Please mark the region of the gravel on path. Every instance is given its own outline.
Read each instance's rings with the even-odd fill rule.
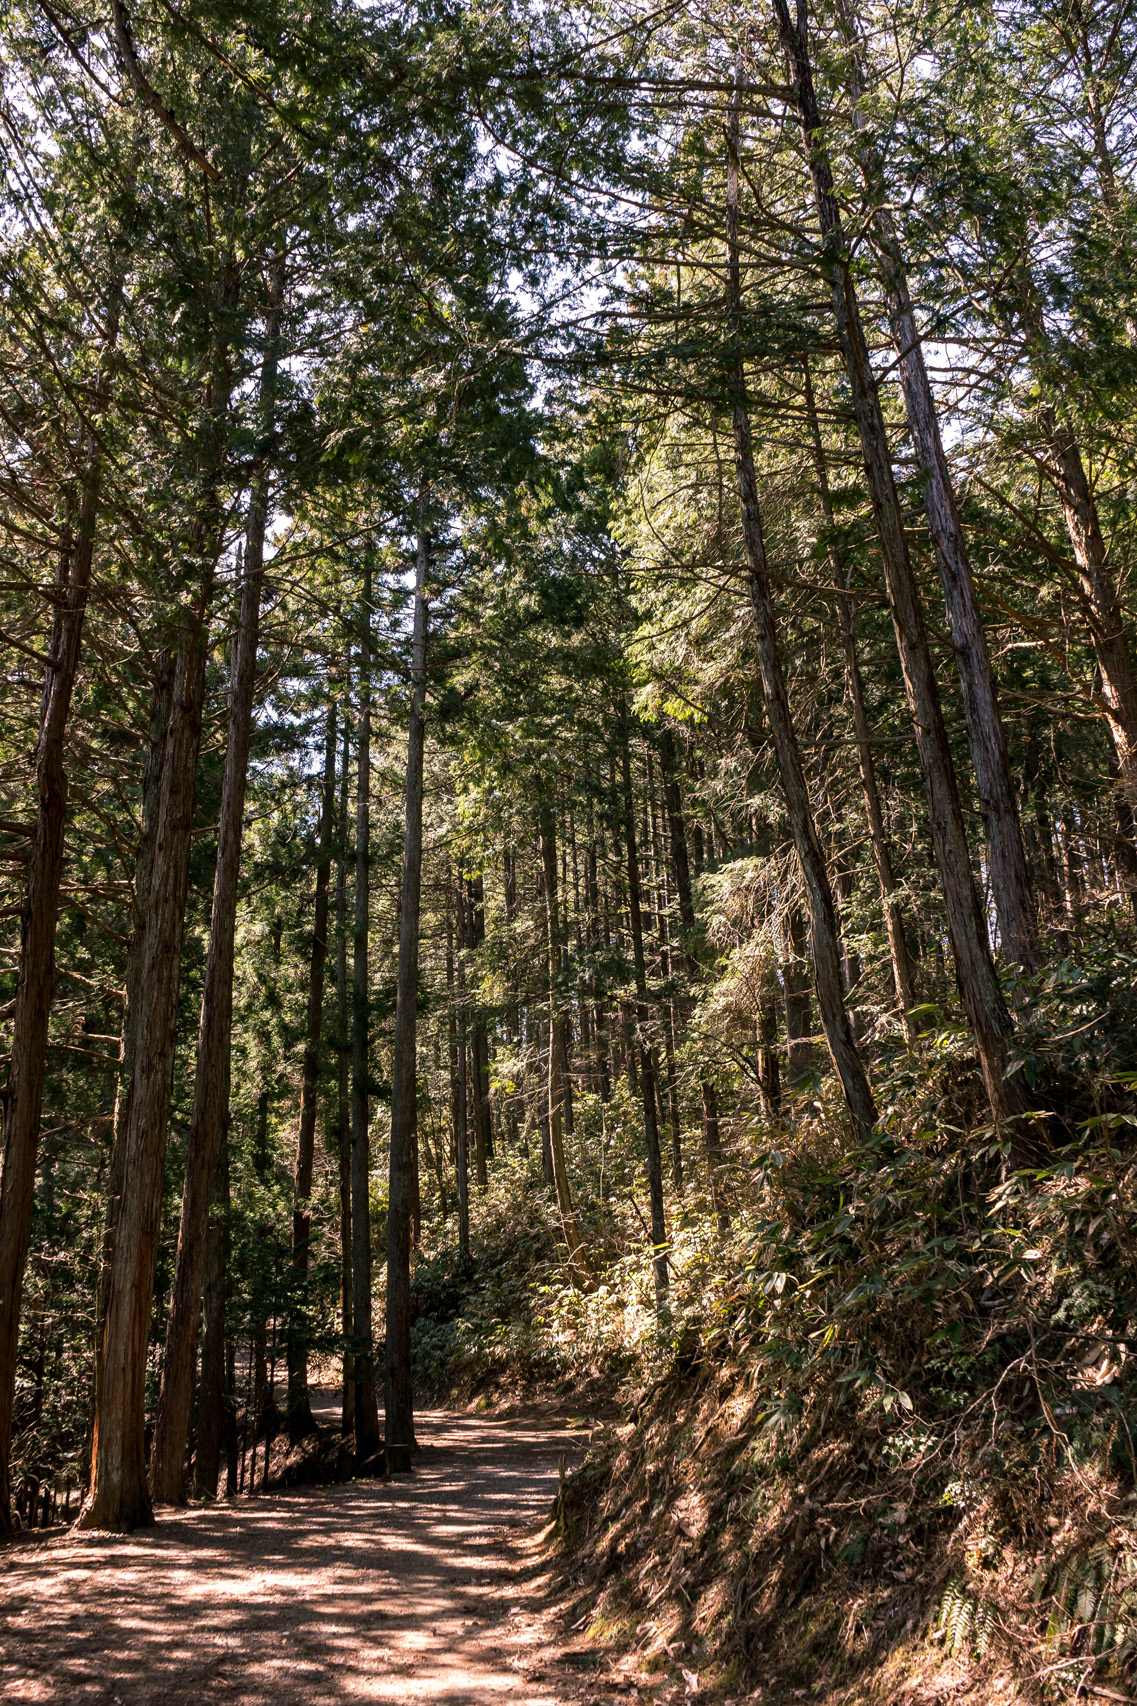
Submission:
[[[584,1438],[563,1422],[434,1413],[418,1418],[420,1450],[413,1475],[251,1497],[162,1515],[153,1528],[123,1537],[73,1533],[17,1544],[0,1554],[0,1699],[74,1706],[328,1706],[360,1701],[439,1706],[559,1706],[582,1697],[549,1607],[546,1566],[534,1541],[550,1514],[561,1456],[578,1456]]]

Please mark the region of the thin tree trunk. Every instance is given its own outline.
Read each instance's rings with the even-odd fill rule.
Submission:
[[[810,1080],[813,1069],[812,1022],[809,975],[806,966],[808,950],[807,931],[800,908],[796,905],[790,908],[786,921],[786,951],[783,967],[785,1022],[787,1045],[787,1084],[798,1089]]]
[[[361,1463],[373,1457],[381,1445],[375,1378],[372,1315],[371,1238],[369,1202],[369,969],[371,662],[372,569],[368,561],[364,568],[361,604],[357,754],[357,812],[353,955],[351,1113],[351,1193],[355,1415],[356,1457]]]
[[[320,852],[317,865],[302,1087],[294,1178],[292,1245],[292,1309],[298,1318],[289,1323],[286,1344],[288,1377],[286,1425],[293,1443],[316,1431],[308,1390],[308,1341],[307,1292],[311,1231],[311,1203],[329,914],[329,892],[336,776],[336,710],[333,702],[327,712],[322,808],[318,836]]]
[[[564,1155],[562,1130],[564,1049],[560,983],[561,967],[561,929],[559,911],[555,818],[551,804],[543,802],[539,820],[548,932],[549,994],[550,1026],[547,1081],[548,1134],[550,1158],[562,1226],[568,1252],[570,1275],[575,1285],[583,1287],[590,1283],[590,1275],[583,1243],[574,1212]]]
[[[458,1206],[459,1259],[463,1270],[468,1270],[471,1259],[470,1250],[467,1097],[467,1035],[463,961],[460,949],[464,939],[463,900],[463,886],[460,877],[454,884],[459,951],[455,959],[455,985],[457,1016],[456,1052],[455,1158]]]
[[[21,918],[20,958],[3,1122],[3,1169],[0,1175],[0,1533],[11,1532],[10,1459],[21,1294],[32,1225],[35,1180],[54,970],[54,947],[64,848],[68,787],[63,747],[79,665],[82,634],[91,576],[102,481],[102,456],[93,428],[88,432],[77,517],[72,526],[73,499],[68,495],[54,612],[43,685],[35,760],[37,804]],[[95,418],[104,414],[109,393],[107,361],[117,342],[120,313],[119,287],[112,288],[102,363],[92,404]]]
[[[731,358],[730,376],[737,479],[764,702],[796,853],[809,904],[815,988],[829,1049],[854,1124],[866,1133],[876,1121],[876,1107],[845,1004],[839,924],[833,894],[813,816],[782,666],[757,487],[742,359],[736,352]],[[738,243],[739,107],[736,93],[728,133],[727,232],[730,316],[734,338],[741,336],[741,280]]]
[[[385,1429],[388,1470],[409,1470],[415,1441],[410,1342],[411,1309],[410,1264],[414,1174],[414,1145],[417,1112],[416,1025],[419,977],[421,881],[422,874],[427,618],[426,582],[430,546],[424,523],[420,523],[417,546],[411,665],[412,688],[406,766],[405,821],[392,1087],[387,1262]]]
[[[341,1432],[344,1437],[354,1436],[354,1378],[352,1294],[353,1290],[351,1194],[350,1053],[348,992],[347,987],[347,839],[350,761],[348,720],[345,708],[340,786],[336,891],[337,957],[336,987],[337,1007],[337,1088],[335,1129],[339,1196],[341,1330],[343,1341],[342,1371]],[[345,683],[350,680],[350,668],[345,668]]]
[[[226,1310],[229,1246],[230,1176],[228,1134],[229,1121],[226,1115],[215,1158],[203,1288],[203,1335],[199,1384],[197,1433],[194,1460],[194,1495],[213,1499],[217,1494],[222,1446],[236,1419],[232,1414],[232,1395],[227,1379]]]
[[[673,733],[666,724],[661,731],[658,742],[672,868],[683,939],[683,952],[689,976],[694,980],[701,976],[702,969],[693,952],[695,920],[681,786],[678,777]],[[724,1193],[721,1166],[722,1153],[716,1088],[709,1074],[701,1073],[699,1082],[703,1111],[703,1145],[712,1205],[721,1230],[728,1228],[730,1216]]]
[[[620,747],[622,773],[624,833],[630,919],[638,1010],[639,1056],[653,1253],[653,1267],[657,1305],[666,1298],[669,1282],[660,1144],[656,1113],[656,1093],[654,1063],[646,1029],[648,1017],[646,967],[643,940],[639,863],[636,843],[627,708],[622,703],[617,710],[622,732]]]
[[[253,481],[248,522],[238,629],[234,639],[226,758],[221,804],[211,926],[202,1003],[194,1094],[187,1148],[177,1252],[150,1469],[150,1492],[156,1504],[182,1505],[186,1502],[184,1462],[192,1407],[194,1375],[213,1165],[228,1105],[236,910],[256,671],[269,492],[269,468],[264,462]],[[272,432],[284,280],[283,257],[273,265],[260,384],[261,426],[266,439]]]
[[[997,1120],[1012,1118],[1025,1109],[1022,1085],[1008,1076],[1013,1023],[999,987],[972,870],[956,779],[918,588],[912,568],[892,467],[887,434],[862,327],[843,226],[835,196],[813,84],[803,12],[798,26],[791,22],[786,0],[772,0],[775,20],[787,56],[793,95],[799,114],[823,238],[823,261],[873,502],[895,632],[915,731],[934,845],[961,995],[976,1046],[991,1107]]]
[[[703,1144],[712,1204],[720,1234],[726,1234],[730,1225],[730,1212],[722,1190],[723,1155],[716,1090],[714,1084],[705,1076],[701,1082]]]

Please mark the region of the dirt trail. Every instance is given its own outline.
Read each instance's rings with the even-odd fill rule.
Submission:
[[[557,1644],[543,1597],[542,1567],[532,1540],[550,1513],[560,1454],[577,1455],[582,1437],[559,1423],[487,1419],[436,1413],[419,1418],[420,1451],[413,1476],[261,1496],[163,1517],[155,1528],[127,1538],[69,1534],[0,1553],[0,1698],[13,1701],[126,1706],[188,1706],[207,1701],[242,1706],[330,1706],[349,1701],[556,1706],[582,1697],[567,1653],[552,1651]]]

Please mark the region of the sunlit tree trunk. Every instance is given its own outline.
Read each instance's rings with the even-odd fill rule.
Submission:
[[[813,815],[782,665],[757,486],[743,366],[740,353],[729,357],[737,483],[764,701],[797,859],[809,906],[814,981],[828,1046],[852,1119],[865,1132],[876,1122],[876,1107],[845,1004],[840,933],[832,889]],[[736,95],[730,118],[727,199],[728,300],[733,338],[740,338],[742,307],[738,235],[739,109]]]
[[[797,107],[822,234],[822,258],[868,479],[894,626],[922,771],[929,819],[961,995],[978,1054],[990,1104],[997,1120],[1012,1118],[1026,1109],[1022,1083],[1009,1076],[1012,1021],[998,982],[974,879],[954,768],[917,583],[912,569],[880,400],[861,323],[847,243],[835,195],[813,83],[803,11],[793,23],[785,0],[773,0],[774,17],[787,58],[794,102]]]
[[[915,1000],[902,912],[876,774],[855,635],[855,607],[852,594],[838,592],[838,611],[845,661],[846,680],[852,712],[860,780],[873,856],[882,898],[895,988],[909,1041],[916,1036],[911,1013]],[[821,508],[827,527],[834,526],[834,512],[808,362],[804,370],[806,412],[809,425]],[[833,538],[827,543],[827,555],[836,589],[846,588],[849,578]]]

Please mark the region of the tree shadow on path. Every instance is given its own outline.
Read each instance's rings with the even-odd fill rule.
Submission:
[[[582,1437],[561,1423],[428,1414],[419,1418],[420,1451],[413,1476],[260,1496],[163,1516],[154,1528],[125,1537],[76,1534],[0,1553],[0,1695],[4,1700],[108,1706],[183,1706],[216,1701],[238,1706],[334,1706],[338,1701],[429,1702],[442,1706],[498,1701],[552,1706],[568,1697],[531,1662],[540,1644],[540,1563],[505,1542],[536,1532],[549,1517],[561,1456],[578,1452]]]

